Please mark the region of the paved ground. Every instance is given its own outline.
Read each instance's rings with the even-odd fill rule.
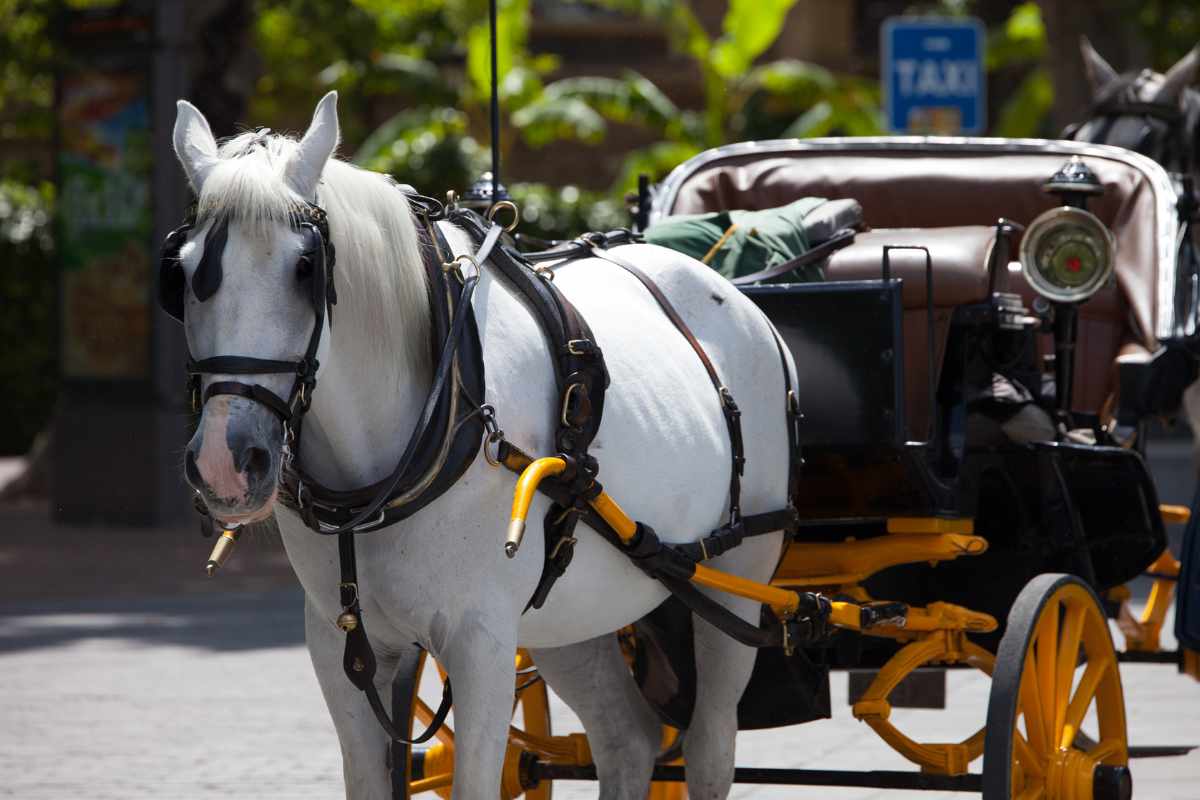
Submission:
[[[232,797],[299,800],[340,797],[340,757],[303,644],[300,595],[276,542],[266,535],[242,543],[226,575],[209,582],[200,571],[209,546],[190,526],[160,531],[60,527],[47,523],[45,509],[0,510],[0,796],[26,799],[179,800]],[[844,676],[834,676],[834,719],[789,729],[741,734],[739,764],[843,769],[905,769],[904,762],[847,713]],[[1200,744],[1200,687],[1165,666],[1128,666],[1123,669],[1132,744]],[[989,684],[971,674],[951,674],[947,711],[898,711],[895,720],[919,738],[957,741],[981,725]],[[1182,758],[1138,761],[1133,766],[1138,798],[1192,800],[1200,796],[1200,752]],[[807,797],[846,800],[958,797],[954,794],[738,787],[737,798]],[[1182,448],[1175,460],[1157,464],[1164,501],[1187,502]],[[563,782],[554,789],[559,800],[595,797],[592,784]],[[579,730],[560,703],[554,707],[556,730]]]

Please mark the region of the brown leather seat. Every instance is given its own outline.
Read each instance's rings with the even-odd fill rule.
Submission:
[[[1026,225],[1042,212],[1058,204],[1058,199],[1043,192],[1041,186],[1068,159],[1060,144],[1046,143],[1042,149],[931,145],[922,140],[890,143],[884,148],[836,139],[827,149],[802,142],[790,150],[735,152],[708,162],[686,177],[664,212],[676,214],[731,208],[768,208],[804,196],[855,199],[861,203],[866,223],[875,228],[833,259],[829,278],[878,277],[881,244],[913,243],[929,245],[934,261],[935,314],[938,320],[938,364],[952,305],[983,299],[986,292],[986,255],[994,222],[1002,216]],[[1105,187],[1104,195],[1090,203],[1090,209],[1116,234],[1116,287],[1106,287],[1081,308],[1074,396],[1077,409],[1098,411],[1114,388],[1111,367],[1122,345],[1132,341],[1154,350],[1159,298],[1157,196],[1147,175],[1116,156],[1097,151],[1083,158]],[[909,373],[910,424],[916,433],[924,429],[924,403],[910,387],[923,385],[925,358],[912,358],[925,344],[923,258],[895,253],[896,272],[904,277],[905,333]],[[997,289],[1022,293],[1028,305],[1035,297],[1018,271],[1007,270]]]
[[[863,280],[880,279],[883,249],[886,245],[919,246],[928,248],[932,264],[935,307],[949,307],[982,301],[987,298],[988,278],[987,263],[994,240],[994,229],[986,226],[957,226],[930,228],[879,228],[858,234],[853,244],[835,253],[827,266],[826,275],[829,280]],[[905,308],[923,308],[927,305],[925,254],[915,250],[891,251],[889,258],[892,276],[903,278],[903,301]]]

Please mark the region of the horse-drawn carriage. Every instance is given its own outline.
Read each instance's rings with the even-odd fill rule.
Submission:
[[[1120,798],[1131,796],[1125,716],[1118,661],[1163,661],[1200,679],[1200,660],[1186,648],[1164,654],[1158,641],[1180,566],[1168,549],[1164,523],[1187,521],[1189,509],[1161,505],[1145,462],[1147,420],[1172,411],[1195,370],[1173,342],[1195,317],[1194,276],[1175,273],[1179,225],[1173,188],[1162,167],[1128,150],[1062,141],[880,138],[744,143],[713,149],[681,165],[662,184],[642,193],[641,227],[728,209],[761,210],[812,196],[831,201],[807,217],[809,253],[740,283],[779,330],[799,369],[794,401],[804,415],[800,433],[804,459],[791,497],[800,518],[769,585],[738,585],[709,576],[709,585],[761,600],[765,624],[796,612],[786,599],[799,593],[828,599],[820,620],[794,640],[762,649],[737,712],[742,729],[784,726],[828,716],[830,669],[875,669],[874,678],[853,704],[853,712],[921,772],[842,773],[791,769],[739,769],[735,779],[760,783],[857,785],[982,791],[985,797]],[[689,608],[672,598],[620,634],[636,682],[670,731],[686,728],[697,693]],[[954,666],[980,669],[993,679],[985,726],[959,743],[916,742],[890,721],[892,691],[917,671]],[[548,797],[552,780],[595,777],[584,737],[550,734],[546,693],[527,654],[518,653],[518,701],[524,723],[512,728],[505,766],[505,796]],[[433,748],[411,752],[410,791],[445,790],[452,782],[453,736],[446,728]],[[1140,619],[1128,614],[1126,583],[1148,571],[1157,581]],[[678,750],[668,747],[655,772],[656,781],[682,780]],[[824,281],[788,282],[817,261],[823,265]],[[410,717],[428,722],[435,714],[416,696]],[[1125,647],[1114,649],[1108,619],[1120,620]],[[982,774],[969,769],[982,756]]]
[[[1161,507],[1144,461],[1146,419],[1172,410],[1196,372],[1179,339],[1194,332],[1196,275],[1176,273],[1180,221],[1170,180],[1159,165],[1122,149],[1066,142],[913,139],[785,141],[734,145],[696,156],[639,199],[638,218],[649,242],[687,214],[745,212],[699,255],[707,262],[799,241],[802,247],[730,283],[674,252],[640,245],[629,231],[587,235],[548,252],[520,254],[495,220],[452,202],[446,206],[331,158],[339,137],[335,94],[326,95],[300,142],[258,131],[218,145],[202,113],[181,101],[173,143],[199,199],[194,214],[165,240],[160,279],[160,303],[188,332],[190,386],[201,417],[184,462],[202,512],[224,529],[208,567],[217,569],[243,525],[275,516],[305,594],[308,645],[343,747],[348,791],[358,796],[454,790],[457,797],[548,795],[553,779],[606,777],[632,791],[655,779],[695,782],[713,796],[728,790],[736,728],[771,728],[828,717],[830,669],[875,669],[852,711],[921,771],[853,773],[788,769],[735,770],[741,781],[979,790],[987,797],[1124,798],[1132,794],[1119,658],[1172,661],[1196,677],[1195,653],[1158,651],[1172,580],[1183,574],[1181,640],[1196,642],[1195,586],[1167,550],[1164,521],[1185,521],[1188,509]],[[985,727],[959,743],[918,743],[890,720],[894,689],[928,666],[977,668],[993,678]],[[542,676],[588,724],[589,737],[551,735]],[[1123,584],[1149,569],[1158,581],[1142,619],[1123,613]],[[815,196],[787,236],[768,235],[763,210]],[[436,712],[417,693],[427,650],[449,674]],[[514,497],[506,542],[493,534],[497,503]],[[503,737],[514,673],[522,723]],[[544,517],[539,547],[521,545],[530,513]],[[1122,620],[1127,646],[1118,655],[1109,632],[1109,616]],[[458,736],[441,723],[457,702]]]

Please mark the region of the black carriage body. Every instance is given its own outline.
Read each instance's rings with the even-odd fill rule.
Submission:
[[[1141,574],[1167,544],[1156,489],[1141,454],[1135,449],[1076,441],[1020,441],[968,431],[970,405],[997,372],[1030,389],[1028,401],[1054,415],[1054,386],[1043,379],[1046,344],[1035,324],[998,325],[999,298],[988,279],[963,289],[964,270],[939,260],[939,253],[971,250],[970,257],[992,261],[996,242],[986,225],[1002,215],[1024,219],[1053,204],[1035,185],[1027,199],[1016,179],[994,176],[1005,200],[1025,202],[966,228],[965,207],[950,209],[948,222],[932,221],[937,209],[899,206],[892,186],[864,200],[855,190],[872,191],[863,166],[848,179],[832,177],[853,166],[854,156],[878,157],[882,174],[902,173],[945,170],[936,180],[971,182],[962,173],[970,158],[992,154],[1011,161],[1017,171],[1044,164],[1047,178],[1066,155],[1057,143],[1021,147],[984,144],[930,146],[925,143],[855,142],[807,143],[718,151],[688,174],[699,178],[669,179],[654,202],[665,213],[693,213],[704,203],[747,207],[746,165],[762,160],[763,205],[778,201],[785,183],[795,179],[807,194],[808,163],[823,196],[860,198],[870,225],[873,213],[921,216],[910,224],[962,226],[930,230],[898,227],[859,235],[878,256],[844,260],[857,280],[743,287],[778,328],[797,364],[804,464],[794,502],[801,516],[798,541],[832,542],[886,536],[889,517],[974,518],[974,533],[988,541],[986,553],[944,562],[909,564],[882,569],[861,583],[870,596],[922,606],[941,600],[991,614],[1001,625],[993,634],[972,637],[994,652],[1013,602],[1029,580],[1045,572],[1073,572],[1100,594]],[[827,715],[828,668],[877,668],[898,650],[894,641],[840,631],[819,647],[807,648],[804,665],[781,663],[762,652],[739,709],[739,726],[751,729],[803,722]],[[638,624],[652,651],[639,655],[637,678],[666,719],[684,723],[694,690],[686,670],[668,674],[652,662],[691,663],[690,637],[668,636],[661,616]],[[1075,373],[1075,414],[1085,428],[1099,409],[1101,375],[1115,371],[1117,309],[1167,297],[1165,282],[1152,300],[1124,301],[1110,285],[1097,317],[1087,318],[1080,356],[1089,368]],[[936,305],[913,269],[884,280],[882,246],[922,247],[928,234],[934,280],[942,280]],[[1120,370],[1122,383],[1136,382],[1121,408],[1128,422],[1160,409],[1162,393],[1146,367]],[[1162,338],[1172,320],[1141,308],[1143,335]],[[1143,230],[1123,243],[1128,257],[1148,257],[1154,246]],[[1106,150],[1113,185],[1137,171]],[[1024,285],[1009,290],[1018,307],[1034,298]],[[1138,202],[1161,193],[1152,175]],[[1004,253],[997,268],[1013,273]],[[781,698],[797,688],[808,697]],[[719,173],[726,160],[735,170]]]
[[[911,440],[904,411],[906,365],[900,279],[750,286],[743,290],[774,322],[799,367],[799,400],[804,414],[804,463],[795,504],[802,518],[798,540],[828,541],[886,536],[886,519],[897,516],[975,517],[975,532],[990,543],[987,553],[937,564],[907,564],[883,570],[863,583],[871,595],[923,606],[942,600],[991,614],[1003,624],[1013,601],[1030,579],[1045,572],[1071,571],[1100,593],[1136,577],[1166,546],[1155,487],[1140,453],[1126,448],[1050,442],[969,447],[962,440],[964,382],[972,380],[972,359],[963,357],[981,333],[971,313],[951,328],[947,359],[956,363],[943,369],[931,442]],[[820,648],[800,649],[791,659],[776,651],[761,651],[739,709],[739,728],[754,729],[801,723],[829,716],[829,668],[877,668],[897,651],[894,642],[841,632]],[[680,604],[669,601],[634,626],[638,643],[634,672],[644,693],[666,723],[686,728],[696,693],[689,614]],[[1003,626],[979,641],[993,650],[1004,632]]]
[[[978,580],[1000,575],[1008,590],[985,592],[1005,608],[1030,576],[1062,568],[1080,575],[1099,593],[1137,576],[1166,546],[1155,488],[1142,456],[1133,449],[1063,442],[991,443],[979,447],[964,439],[965,407],[974,354],[957,355],[978,344],[980,330],[971,314],[951,327],[946,361],[937,392],[932,436],[925,442],[909,435],[903,410],[906,368],[899,280],[747,287],[746,292],[776,324],[799,365],[805,462],[795,503],[802,516],[800,539],[881,535],[888,516],[975,517],[976,533],[989,541],[988,553],[933,567],[892,568],[930,572],[930,596],[917,598],[910,585],[882,595],[917,602],[949,599],[939,585],[959,571],[972,592],[957,601],[978,608]]]

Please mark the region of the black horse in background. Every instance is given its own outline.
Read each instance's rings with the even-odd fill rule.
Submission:
[[[1161,164],[1170,175],[1177,192],[1181,231],[1177,247],[1175,328],[1168,346],[1170,368],[1158,372],[1153,410],[1172,417],[1181,404],[1196,438],[1195,462],[1200,468],[1200,382],[1196,382],[1200,340],[1200,224],[1200,92],[1190,87],[1200,72],[1200,44],[1163,74],[1147,69],[1119,74],[1092,46],[1086,38],[1081,39],[1081,51],[1092,91],[1092,104],[1087,120],[1068,126],[1062,138],[1118,146],[1141,153]]]
[[[1063,138],[1122,147],[1138,152],[1160,163],[1173,176],[1182,197],[1186,186],[1193,198],[1200,181],[1200,92],[1190,87],[1200,71],[1200,44],[1163,74],[1147,69],[1119,74],[1101,56],[1084,37],[1081,41],[1082,55],[1092,90],[1092,104],[1087,121],[1070,125],[1063,133]]]

